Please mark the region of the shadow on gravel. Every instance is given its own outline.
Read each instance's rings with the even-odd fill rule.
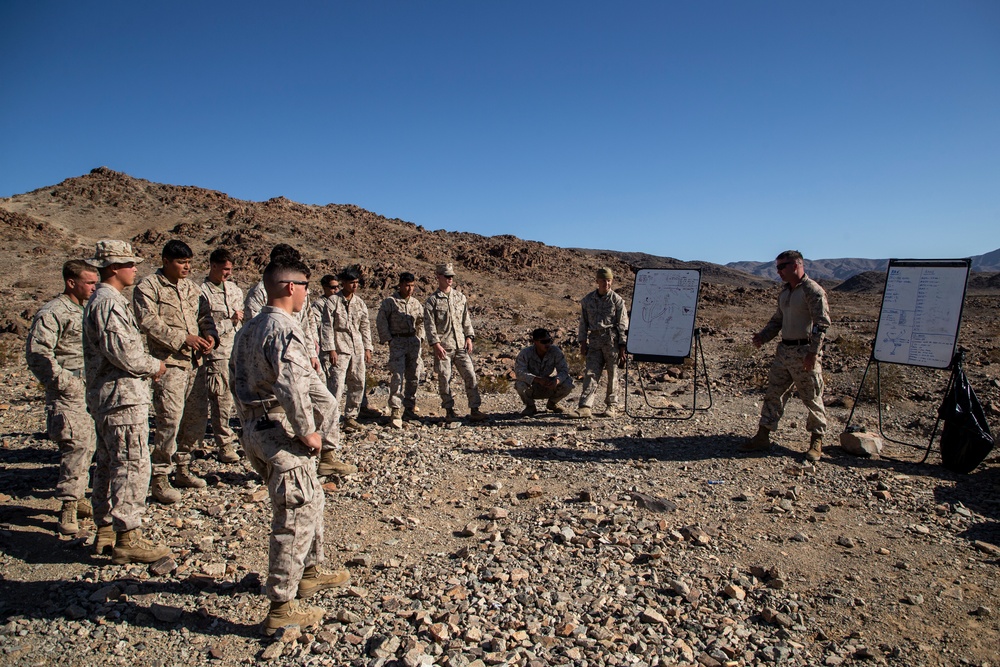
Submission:
[[[60,457],[57,445],[53,442],[42,440],[36,444],[13,448],[0,448],[0,463],[5,465],[25,463],[54,464],[58,465]]]
[[[259,593],[260,579],[255,573],[238,582],[228,582],[228,586],[199,587],[183,581],[141,580],[126,576],[116,580],[99,582],[52,580],[26,582],[7,580],[0,581],[0,622],[4,623],[17,616],[36,620],[69,621],[88,619],[96,623],[113,627],[118,625],[146,627],[166,631],[185,629],[210,636],[237,636],[262,640],[258,624],[235,623],[212,613],[204,605],[190,611],[187,606],[202,605],[205,593],[219,597]],[[164,594],[187,596],[182,606],[154,601],[145,598]]]
[[[640,437],[619,437],[600,439],[594,442],[604,444],[605,449],[578,449],[562,446],[517,447],[506,450],[513,456],[524,458],[577,461],[605,460],[609,461],[647,459],[666,461],[691,461],[733,458],[756,458],[765,454],[740,452],[739,448],[746,440],[745,435],[727,435],[667,437],[644,438]],[[801,453],[776,445],[766,455],[801,459]]]
[[[0,522],[5,526],[0,538],[0,551],[10,556],[31,564],[72,563],[95,564],[106,564],[108,559],[98,559],[83,544],[93,533],[80,532],[80,537],[69,539],[62,539],[54,533],[58,519],[56,511],[42,508],[36,508],[19,505],[0,506]]]

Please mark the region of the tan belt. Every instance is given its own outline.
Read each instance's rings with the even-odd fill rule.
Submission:
[[[247,406],[245,409],[247,420],[250,421],[265,417],[277,418],[285,414],[284,408],[279,405],[266,408],[262,406]]]

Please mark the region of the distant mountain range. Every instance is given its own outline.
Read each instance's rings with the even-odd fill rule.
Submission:
[[[837,258],[833,259],[805,260],[806,273],[814,279],[845,280],[863,272],[870,271],[884,272],[888,264],[888,259]],[[729,262],[726,267],[771,280],[777,280],[773,260],[764,262],[750,261]],[[990,252],[972,257],[972,272],[1000,272],[1000,248]]]

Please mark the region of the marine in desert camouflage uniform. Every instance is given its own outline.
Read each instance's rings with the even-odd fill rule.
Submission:
[[[234,395],[244,424],[243,438],[248,461],[266,482],[272,507],[268,576],[265,589],[271,606],[262,628],[268,635],[285,625],[313,626],[322,620],[324,609],[299,605],[295,598],[304,598],[320,590],[345,584],[350,578],[346,570],[322,575],[316,567],[323,561],[323,521],[324,493],[311,458],[319,454],[327,433],[336,430],[336,401],[310,364],[310,352],[296,314],[304,308],[307,292],[308,268],[299,260],[285,255],[272,261],[263,273],[269,301],[259,315],[247,322],[237,335],[231,362]]]
[[[354,269],[346,269],[338,275],[341,290],[327,299],[322,314],[320,333],[320,358],[327,377],[329,390],[341,401],[345,430],[358,430],[362,427],[357,421],[365,391],[367,364],[371,363],[373,349],[371,337],[371,329],[367,305],[356,293],[360,280],[360,274]]]
[[[62,502],[57,531],[71,536],[79,530],[78,517],[92,516],[91,504],[85,498],[96,442],[93,419],[86,410],[82,337],[83,304],[89,299],[99,280],[97,269],[82,260],[70,260],[63,265],[64,292],[44,305],[35,315],[26,340],[26,359],[28,367],[45,388],[45,409],[48,437],[59,445],[60,467],[55,496]]]
[[[443,263],[436,267],[437,290],[429,296],[424,305],[424,322],[426,338],[433,351],[441,401],[449,421],[456,418],[454,407],[455,401],[451,386],[453,366],[457,368],[464,382],[470,413],[470,420],[476,422],[486,421],[487,417],[480,409],[481,401],[476,372],[472,359],[473,343],[475,335],[465,295],[453,288],[454,272],[452,263]]]
[[[322,372],[317,350],[316,327],[311,325],[312,311],[310,296],[307,294],[305,309],[295,315],[305,336],[306,347],[310,354],[311,365],[318,372]],[[266,304],[267,297],[266,290],[262,280],[249,289],[246,294],[244,302],[244,320],[247,321],[258,315]],[[279,243],[272,248],[270,255],[272,261],[278,256],[287,254],[301,261],[301,254],[289,244]]]
[[[166,363],[145,352],[141,333],[131,305],[120,291],[135,283],[136,264],[143,260],[134,255],[131,245],[123,241],[106,240],[97,242],[95,256],[88,263],[99,268],[101,280],[84,309],[82,334],[86,377],[86,403],[96,425],[98,439],[93,489],[94,519],[98,529],[95,547],[99,555],[111,548],[113,563],[153,562],[171,554],[166,547],[154,545],[141,538],[141,524],[150,477],[148,410],[150,399],[149,379],[158,380],[166,371]]]
[[[547,329],[539,328],[532,331],[532,345],[522,349],[515,361],[514,368],[516,377],[515,388],[525,406],[522,416],[534,416],[537,412],[534,400],[547,399],[547,410],[558,414],[565,411],[557,404],[573,390],[573,381],[564,355],[559,347],[553,345],[553,339]]]
[[[415,417],[415,398],[422,369],[421,345],[425,334],[423,321],[424,315],[423,306],[413,296],[416,278],[411,272],[400,273],[397,291],[381,303],[376,319],[376,327],[380,343],[389,345],[390,392],[389,403],[391,423],[394,427],[401,428],[404,412],[411,418]]]
[[[178,442],[186,405],[199,367],[207,354],[219,345],[219,337],[208,306],[201,303],[201,289],[188,278],[193,253],[187,244],[179,240],[170,240],[164,247],[162,253],[162,267],[139,282],[133,290],[133,304],[139,327],[146,335],[150,353],[167,364],[167,372],[154,387],[153,400],[156,428],[152,451],[152,496],[159,502],[169,504],[181,499],[180,492],[171,486],[168,476],[176,468],[173,484],[181,488],[203,488],[207,484],[190,469],[192,442]]]
[[[629,319],[624,299],[612,289],[613,273],[609,268],[599,268],[596,273],[596,289],[585,296],[581,302],[581,314],[578,333],[581,353],[585,358],[586,369],[577,412],[574,416],[580,418],[592,417],[592,410],[598,383],[603,372],[607,371],[606,406],[605,415],[610,416],[617,414],[618,392],[618,368],[624,367]]]
[[[757,434],[742,446],[743,451],[764,451],[771,448],[770,433],[776,429],[794,387],[807,409],[806,429],[811,433],[810,447],[806,453],[807,460],[818,461],[822,454],[822,440],[827,428],[826,414],[823,399],[824,384],[820,360],[824,339],[831,322],[826,294],[822,287],[805,274],[803,255],[799,251],[787,250],[776,257],[776,269],[785,284],[778,297],[778,305],[774,314],[762,330],[753,336],[752,343],[758,348],[781,333],[781,338],[771,365]]]
[[[203,362],[197,369],[192,389],[187,401],[179,435],[179,450],[191,451],[205,434],[208,417],[211,412],[213,436],[217,449],[218,460],[223,463],[233,463],[239,460],[236,444],[237,438],[230,424],[234,411],[229,372],[229,360],[235,335],[243,321],[244,294],[241,288],[229,279],[232,273],[234,259],[232,253],[223,247],[212,252],[209,259],[210,271],[201,284],[200,309],[210,311],[219,339],[219,346],[204,355]]]

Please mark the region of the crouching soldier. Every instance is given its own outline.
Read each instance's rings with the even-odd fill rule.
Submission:
[[[550,412],[563,413],[564,409],[558,405],[559,401],[569,395],[573,388],[573,383],[565,357],[559,347],[553,345],[553,340],[547,329],[540,328],[533,330],[532,337],[533,344],[523,349],[516,359],[514,368],[516,377],[515,388],[525,406],[522,415],[530,417],[537,413],[535,399],[548,399],[546,407]]]

